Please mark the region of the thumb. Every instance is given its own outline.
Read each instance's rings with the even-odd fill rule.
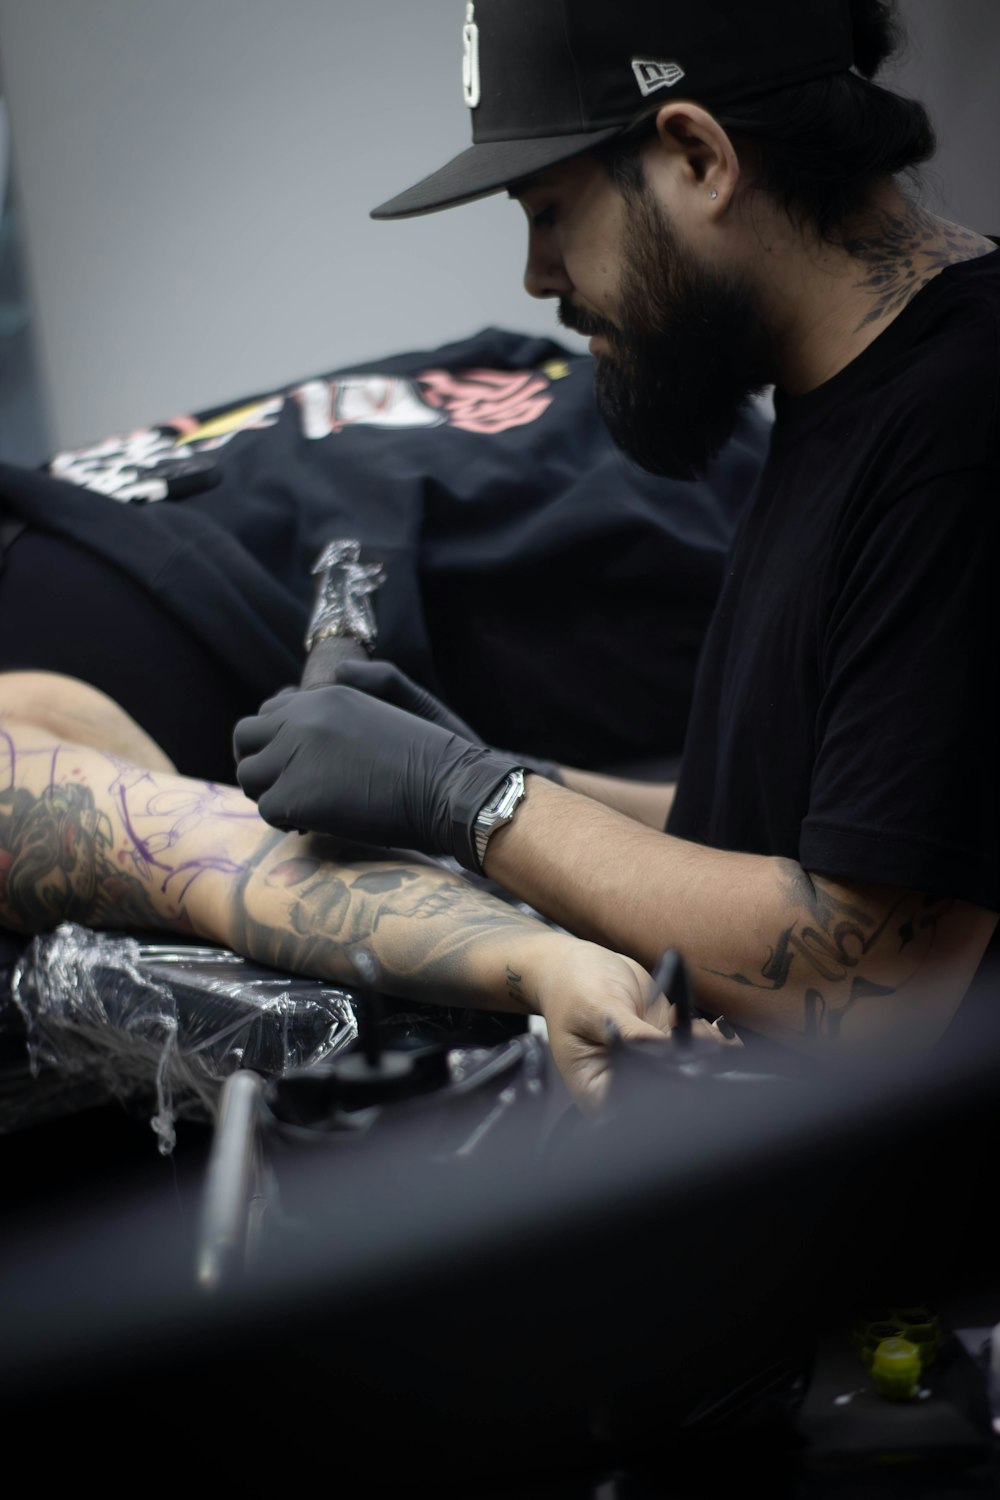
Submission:
[[[353,659],[345,661],[338,669],[337,682],[357,689],[369,695],[421,716],[427,717],[427,707],[433,701],[427,693],[390,662]]]
[[[345,657],[344,661],[337,666],[337,682],[379,696],[392,689],[394,678],[399,676],[398,670],[389,662],[356,657]]]
[[[614,1017],[612,1024],[622,1040],[628,1041],[653,1040],[661,1042],[669,1039],[670,1028],[666,1023],[660,1028],[649,1021],[632,1015]]]
[[[665,1042],[668,1038],[656,1027],[633,1014],[619,1013],[615,1018],[605,1014],[600,1040],[593,1035],[593,1028],[588,1028],[589,1034],[580,1034],[575,1040],[575,1045],[556,1059],[559,1070],[577,1105],[586,1113],[594,1112],[604,1105],[607,1099],[613,1066],[613,1045],[616,1040]]]

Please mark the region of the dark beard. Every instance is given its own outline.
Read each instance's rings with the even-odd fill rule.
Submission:
[[[620,306],[621,328],[562,302],[559,319],[584,334],[599,334],[609,342],[611,354],[597,357],[595,381],[599,409],[615,443],[642,468],[654,474],[685,480],[700,478],[731,436],[749,400],[769,386],[770,347],[750,289],[732,278],[705,269],[682,244],[654,198],[644,187],[628,196]]]

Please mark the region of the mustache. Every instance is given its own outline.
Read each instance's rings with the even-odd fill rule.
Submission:
[[[566,299],[560,299],[558,304],[557,321],[564,327],[585,336],[602,336],[611,341],[619,338],[619,331],[615,325],[597,316],[576,307]]]

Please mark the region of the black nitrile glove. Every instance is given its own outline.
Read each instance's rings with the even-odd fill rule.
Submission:
[[[337,669],[336,681],[358,689],[382,701],[396,706],[442,727],[476,745],[483,745],[482,738],[468,725],[427,690],[416,683],[389,661],[345,660]],[[513,763],[562,785],[563,779],[558,767],[554,762],[524,756],[516,753]],[[499,750],[497,754],[505,756],[515,753]]]
[[[455,857],[466,869],[479,872],[473,840],[473,823],[478,812],[509,771],[523,764],[520,760],[470,743],[464,737],[348,686],[339,684],[284,692],[264,703],[256,716],[240,720],[233,733],[238,779],[243,791],[258,803],[261,816],[274,827],[330,833],[355,841]]]

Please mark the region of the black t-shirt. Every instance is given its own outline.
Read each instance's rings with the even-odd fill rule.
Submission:
[[[1000,610],[1000,252],[946,269],[924,288],[881,336],[833,379],[802,397],[779,396],[769,458],[733,541],[727,574],[703,651],[669,833],[719,848],[791,857],[813,872],[922,890],[1000,910],[1000,714],[998,710]]]

